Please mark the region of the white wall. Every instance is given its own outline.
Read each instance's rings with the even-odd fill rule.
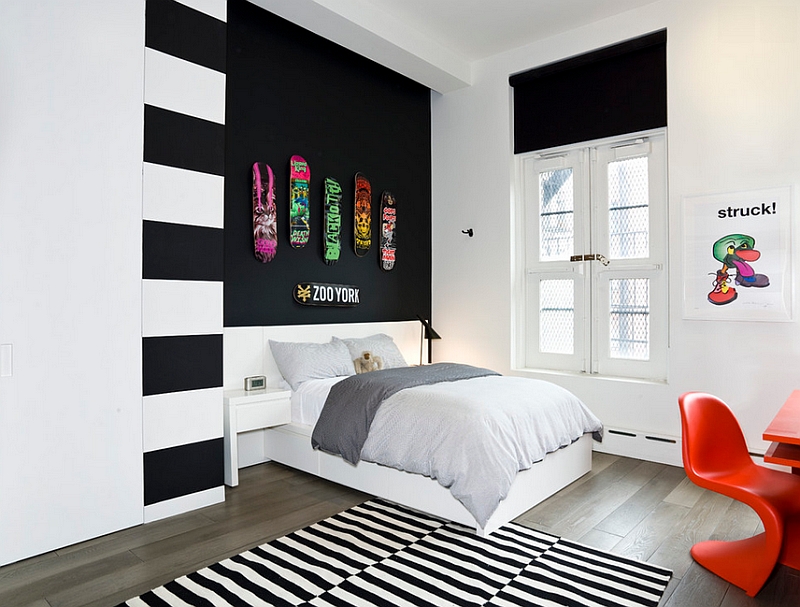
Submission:
[[[143,109],[142,95],[144,0],[87,0],[77,3],[54,0],[0,2],[0,343],[13,346],[13,376],[0,378],[0,565],[141,522],[143,517],[141,413],[141,184]]]
[[[456,359],[510,372],[512,364],[513,216],[510,74],[667,27],[668,33],[668,101],[670,280],[670,325],[669,378],[666,385],[561,375],[544,376],[573,390],[610,426],[679,437],[678,395],[687,390],[708,390],[727,400],[741,420],[751,450],[766,448],[760,434],[791,391],[800,387],[800,327],[795,305],[795,321],[788,323],[695,321],[682,319],[682,259],[681,202],[683,196],[792,186],[794,243],[798,236],[800,177],[800,5],[779,0],[732,2],[725,0],[665,0],[474,64],[472,87],[443,95],[432,94],[433,148],[433,324],[444,339],[434,343],[434,360]],[[475,228],[474,239],[460,233],[467,227]]]

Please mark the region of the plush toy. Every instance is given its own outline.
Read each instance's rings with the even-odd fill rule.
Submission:
[[[383,359],[379,356],[373,356],[370,351],[364,351],[361,357],[354,360],[355,369],[357,374],[383,369]]]

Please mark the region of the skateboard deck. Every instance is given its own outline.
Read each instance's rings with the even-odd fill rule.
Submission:
[[[388,191],[383,191],[381,199],[381,209],[380,213],[381,221],[380,246],[380,259],[381,269],[385,271],[390,271],[394,268],[396,253],[396,198]]]
[[[310,178],[310,169],[307,162],[300,156],[294,154],[290,160],[290,243],[293,248],[302,248],[308,243],[310,228],[309,190]]]
[[[255,256],[260,262],[265,263],[271,261],[276,255],[278,241],[277,226],[277,211],[275,203],[274,186],[274,175],[270,166],[263,163],[254,163],[252,168],[253,182],[252,189],[254,249]]]
[[[339,260],[341,249],[341,209],[342,189],[339,183],[335,180],[331,178],[326,178],[324,182],[325,186],[324,209],[323,260],[328,265],[333,265]]]
[[[362,257],[366,255],[371,245],[372,236],[371,217],[371,200],[372,194],[370,181],[362,173],[358,172],[355,176],[355,212],[354,222],[355,252],[358,257]]]

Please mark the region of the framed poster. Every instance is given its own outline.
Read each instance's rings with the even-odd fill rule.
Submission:
[[[683,197],[684,254],[684,319],[754,321],[787,321],[792,319],[791,224],[790,187],[737,193]]]

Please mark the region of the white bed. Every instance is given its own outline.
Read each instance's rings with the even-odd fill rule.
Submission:
[[[508,493],[486,523],[482,527],[463,505],[452,496],[450,491],[431,478],[364,461],[354,466],[335,455],[311,448],[312,426],[297,421],[308,421],[295,397],[293,407],[293,422],[264,430],[264,454],[266,458],[355,489],[473,527],[480,534],[488,534],[513,519],[591,470],[592,437],[588,433],[572,444],[551,453],[528,469],[518,472]],[[420,350],[420,324],[411,322],[334,325],[314,325],[225,329],[226,388],[229,382],[233,388],[245,375],[266,374],[268,387],[277,387],[285,384],[269,347],[269,340],[326,343],[333,337],[364,337],[380,332],[391,336],[408,362],[412,364],[419,362]]]

